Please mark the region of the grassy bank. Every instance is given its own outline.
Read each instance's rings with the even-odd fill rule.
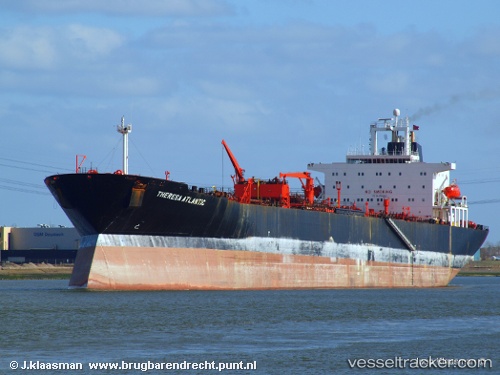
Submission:
[[[489,261],[473,261],[468,264],[459,272],[458,276],[500,276],[500,261],[487,260]]]
[[[36,264],[30,263],[19,265],[10,263],[2,266],[0,269],[0,280],[38,279],[69,279],[73,269],[72,265],[56,266],[49,264]]]

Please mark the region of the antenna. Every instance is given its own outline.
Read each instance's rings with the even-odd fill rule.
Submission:
[[[400,110],[398,109],[394,109],[393,112],[393,114],[396,118],[396,127],[397,125],[397,119],[400,115]]]
[[[131,124],[125,125],[124,115],[121,119],[121,124],[117,126],[117,131],[123,135],[123,172],[124,174],[128,174],[128,135],[132,130],[132,126]]]

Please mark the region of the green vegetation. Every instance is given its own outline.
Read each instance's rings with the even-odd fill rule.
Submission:
[[[67,273],[68,274],[62,273],[25,273],[11,274],[13,273],[8,274],[0,273],[0,280],[38,280],[61,279],[69,279],[71,275],[71,272]]]
[[[473,261],[468,264],[459,272],[458,276],[500,276],[500,261],[488,260],[482,261]]]

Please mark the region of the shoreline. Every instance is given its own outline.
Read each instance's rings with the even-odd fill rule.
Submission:
[[[465,266],[461,269],[457,276],[487,276],[500,277],[500,261],[488,260],[484,261],[471,261]]]
[[[0,267],[0,280],[24,280],[33,279],[37,280],[50,279],[70,279],[73,269],[73,264],[63,265],[55,265],[42,263],[40,264],[27,263],[20,265],[11,263]],[[474,276],[489,277],[500,277],[500,261],[472,261],[460,270],[457,277],[463,276],[464,277]]]
[[[73,270],[73,264],[61,265],[55,265],[43,263],[38,264],[28,263],[20,264],[8,263],[0,267],[0,280],[8,280],[49,279],[69,279]]]

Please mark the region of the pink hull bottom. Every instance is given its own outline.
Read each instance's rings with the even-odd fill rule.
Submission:
[[[69,286],[84,287],[100,290],[209,290],[280,289],[347,288],[394,288],[417,287],[444,287],[460,272],[457,268],[427,266],[313,256],[277,254],[234,250],[193,249],[177,248],[136,247],[95,246],[79,249]]]

